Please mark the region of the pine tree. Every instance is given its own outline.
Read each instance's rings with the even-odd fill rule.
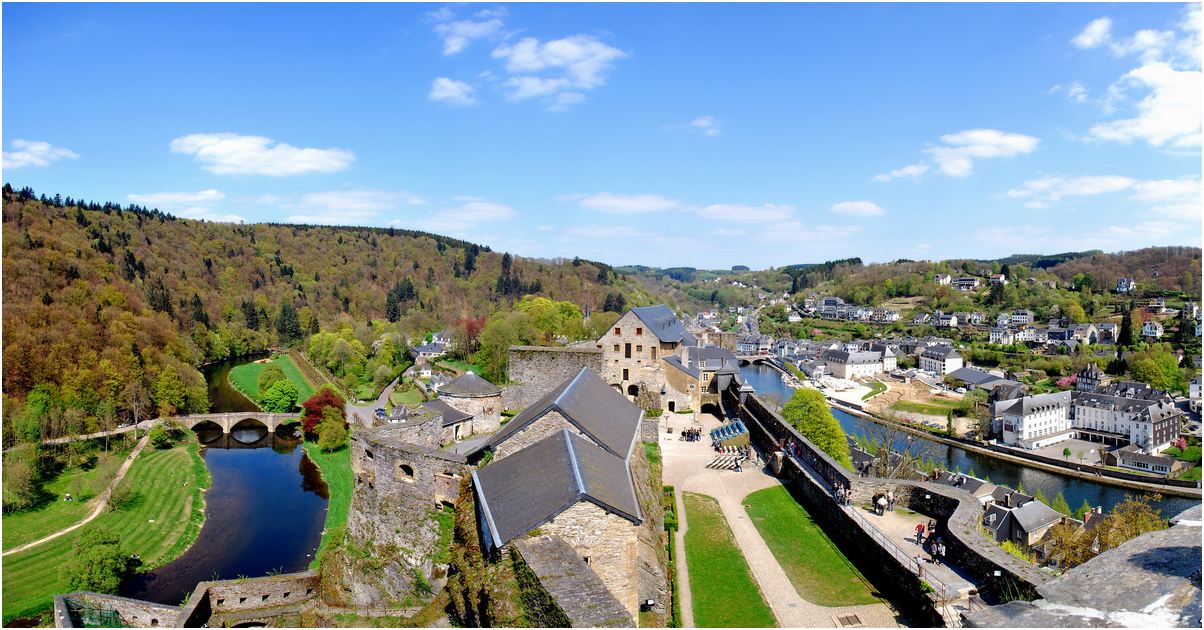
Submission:
[[[281,344],[288,345],[301,338],[302,334],[298,314],[290,301],[283,301],[276,323],[276,328]]]
[[[1062,492],[1059,492],[1050,505],[1051,508],[1067,516],[1073,516],[1073,513]]]
[[[1080,520],[1083,520],[1088,512],[1093,511],[1091,506],[1086,498],[1084,498],[1081,505],[1075,512],[1075,517]]]
[[[395,291],[388,291],[386,298],[386,303],[385,308],[386,318],[391,322],[397,322],[400,318],[400,308],[397,295]]]
[[[1134,341],[1132,323],[1131,310],[1127,310],[1123,315],[1118,337],[1118,345],[1122,347],[1129,347],[1133,345]]]

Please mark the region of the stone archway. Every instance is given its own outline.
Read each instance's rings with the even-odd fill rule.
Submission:
[[[705,403],[701,405],[700,412],[706,414],[711,414],[721,419],[723,416],[719,406],[713,403]]]
[[[632,384],[627,387],[627,394],[634,397],[639,395],[639,386],[636,384]]]

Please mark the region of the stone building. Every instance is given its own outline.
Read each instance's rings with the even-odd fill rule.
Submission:
[[[508,351],[508,378],[510,382],[503,391],[504,407],[508,409],[523,409],[536,401],[565,380],[573,377],[584,367],[601,376],[603,372],[603,351],[592,344],[589,348],[529,346],[511,346]]]
[[[486,553],[493,554],[537,529],[539,535],[565,543],[587,565],[633,622],[643,602],[650,600],[662,612],[665,599],[665,572],[660,557],[663,521],[643,449],[636,449],[643,412],[591,371],[585,368],[524,410],[480,448],[494,452],[494,461],[472,473],[479,525]],[[563,570],[551,565],[542,575],[538,563],[532,566],[542,582],[554,581]]]
[[[491,433],[499,429],[503,402],[502,389],[470,371],[452,381],[437,388],[439,398],[425,404],[444,414],[445,443],[462,439],[470,435]],[[443,407],[448,407],[461,413],[456,414]]]
[[[634,396],[644,389],[660,391],[665,385],[661,362],[665,357],[679,354],[684,346],[698,346],[696,339],[685,327],[675,314],[665,305],[631,308],[605,333],[595,343],[603,354],[602,376],[607,384],[614,386],[627,395]]]
[[[719,414],[722,391],[730,384],[731,377],[739,374],[737,359],[727,348],[686,346],[680,355],[672,355],[664,359],[666,387],[661,392],[667,412],[689,409],[697,411],[709,410]]]

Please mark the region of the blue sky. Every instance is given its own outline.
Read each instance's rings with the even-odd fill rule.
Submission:
[[[4,4],[3,11],[3,179],[47,193],[154,206],[181,216],[217,220],[392,225],[454,235],[527,256],[583,256],[616,264],[754,268],[859,256],[868,262],[910,258],[988,257],[1097,248],[1112,251],[1167,244],[1201,245],[1201,132],[1200,11],[1184,4],[762,5],[519,4],[203,5]]]

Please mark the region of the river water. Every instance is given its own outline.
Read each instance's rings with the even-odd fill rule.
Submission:
[[[1073,509],[1077,509],[1085,499],[1092,506],[1103,506],[1106,512],[1122,501],[1127,494],[1146,494],[1140,492],[1017,465],[1005,461],[930,440],[925,440],[925,455],[939,462],[945,469],[972,472],[979,478],[989,477],[992,482],[1014,488],[1022,484],[1027,492],[1033,493],[1039,488],[1051,501],[1060,491]],[[783,380],[780,372],[766,365],[756,364],[741,367],[741,377],[769,402],[787,402],[794,392]],[[866,435],[866,427],[873,422],[835,409],[831,411],[848,435]],[[1166,518],[1200,503],[1190,498],[1168,496],[1163,498],[1159,505]]]
[[[209,445],[200,450],[213,481],[205,496],[205,521],[197,541],[179,558],[165,566],[127,581],[121,588],[122,595],[178,606],[200,581],[258,576],[304,570],[312,559],[320,540],[328,502],[327,488],[317,468],[305,454],[299,440],[283,435],[268,436],[265,429],[236,429],[230,441],[231,449]],[[257,406],[230,386],[226,378],[230,368],[254,359],[245,357],[208,366],[204,369],[209,385],[213,412],[258,411]],[[212,436],[200,435],[201,442],[208,442]]]

